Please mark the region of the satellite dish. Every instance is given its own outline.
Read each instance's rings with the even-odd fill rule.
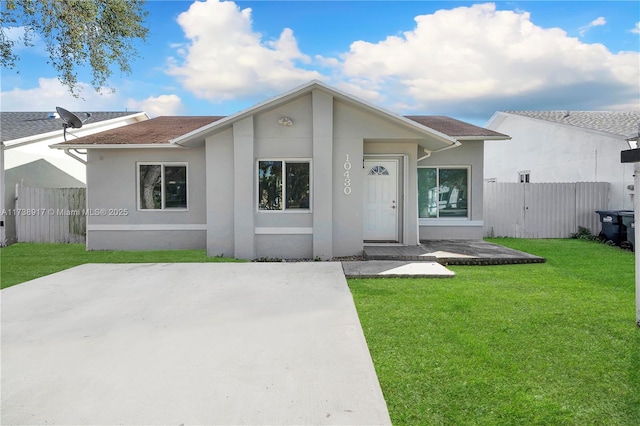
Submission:
[[[91,115],[90,113],[86,113],[87,116],[83,122],[78,116],[71,112],[65,109],[60,107],[56,107],[56,110],[63,121],[64,138],[66,142],[66,129],[70,127],[70,128],[74,128],[78,129],[82,127],[84,123]]]

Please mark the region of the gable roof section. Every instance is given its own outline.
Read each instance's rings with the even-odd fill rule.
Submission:
[[[317,80],[313,80],[305,84],[275,97],[213,123],[176,138],[170,142],[187,146],[203,139],[205,135],[215,131],[224,129],[236,122],[251,115],[267,110],[305,95],[315,90],[321,90],[342,101],[362,108],[377,115],[381,116],[404,127],[408,127],[438,142],[440,149],[461,144],[456,139],[436,130],[430,128],[420,123],[401,116],[357,98]]]
[[[638,135],[640,131],[640,111],[503,111],[504,113],[567,125],[600,132],[608,133],[625,139],[631,137]]]
[[[68,148],[155,147],[177,148],[202,143],[207,135],[230,127],[235,122],[249,116],[293,100],[305,95],[316,89],[326,91],[334,97],[359,106],[371,112],[388,119],[402,126],[408,127],[430,139],[436,141],[440,148],[460,145],[459,140],[503,140],[511,138],[503,134],[444,116],[401,116],[352,97],[317,81],[313,81],[288,92],[235,114],[228,116],[165,116],[91,135],[67,142],[52,145],[53,148],[64,149]]]
[[[83,137],[79,139],[53,145],[52,148],[69,148],[78,147],[85,148],[89,146],[117,146],[121,147],[133,145],[135,147],[156,145],[160,146],[179,147],[168,142],[172,139],[180,136],[224,118],[220,116],[162,116],[159,117]]]
[[[481,127],[445,116],[420,116],[412,115],[405,117],[423,125],[457,139],[458,140],[504,140],[511,139],[511,137],[498,132]]]
[[[186,133],[227,118],[223,116],[163,116],[137,123],[83,137],[72,141],[51,145],[55,148],[67,148],[74,147],[85,148],[89,146],[118,146],[131,145],[135,147],[156,145],[160,146],[177,147],[169,141]],[[503,140],[510,139],[509,136],[490,130],[444,116],[406,116],[406,118],[433,129],[458,140]]]
[[[50,133],[55,134],[62,133],[63,129],[63,120],[60,118],[49,117],[53,113],[47,112],[3,112],[0,112],[0,138],[2,142],[6,142]],[[102,122],[137,116],[145,113],[141,112],[91,112],[91,116],[84,123],[83,127]],[[80,119],[84,119],[84,114],[79,114]]]

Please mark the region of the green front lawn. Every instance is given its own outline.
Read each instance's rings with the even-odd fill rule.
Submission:
[[[500,425],[640,425],[640,329],[635,326],[634,255],[616,248],[581,240],[531,240],[497,239],[491,241],[548,258],[546,264],[450,267],[458,274],[455,279],[351,279],[349,283],[394,425]],[[5,287],[84,263],[185,262],[226,261],[230,259],[209,258],[204,251],[112,252],[108,251],[86,252],[83,245],[23,243],[0,249],[1,285]]]
[[[0,288],[5,288],[26,281],[86,263],[153,263],[176,262],[203,262],[234,261],[232,259],[213,257],[207,257],[206,250],[143,251],[86,251],[84,244],[17,243],[0,249]]]
[[[546,264],[451,267],[458,275],[453,279],[353,279],[349,282],[382,388],[394,425],[465,425],[469,424],[554,425],[640,425],[640,329],[635,326],[634,257],[632,253],[597,243],[577,240],[531,240],[497,239],[491,241],[548,258]]]

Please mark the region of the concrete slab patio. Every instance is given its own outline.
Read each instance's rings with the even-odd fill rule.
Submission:
[[[180,264],[150,264],[84,265],[2,290],[2,424],[21,425],[55,424],[76,425],[119,424],[169,425],[264,424],[328,424],[359,425],[390,424],[389,416],[340,262],[308,263]]]
[[[368,245],[364,247],[364,258],[368,260],[378,260],[416,262],[437,262],[444,265],[489,265],[535,263],[541,263],[546,262],[544,258],[482,240],[432,240],[430,241],[422,241],[420,245],[413,246],[395,245]]]

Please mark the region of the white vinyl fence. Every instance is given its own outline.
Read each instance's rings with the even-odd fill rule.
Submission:
[[[86,193],[85,188],[34,188],[16,185],[16,207],[14,212],[15,216],[17,241],[20,242],[85,243],[86,230]]]
[[[594,210],[606,210],[608,205],[609,183],[580,182],[576,183],[494,183],[486,182],[484,186],[484,235],[488,237],[547,238],[566,238],[578,231],[578,227],[585,227],[597,236],[601,228],[599,217]]]

